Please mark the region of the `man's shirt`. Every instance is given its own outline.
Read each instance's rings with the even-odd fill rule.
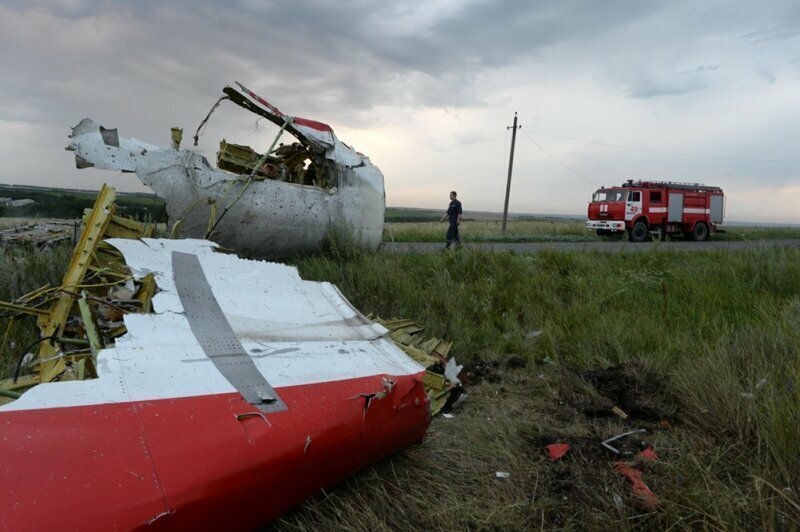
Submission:
[[[458,215],[462,214],[462,206],[460,201],[456,199],[452,199],[450,203],[447,212],[450,224],[458,222]]]

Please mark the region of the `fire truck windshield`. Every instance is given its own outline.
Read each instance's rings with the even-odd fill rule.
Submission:
[[[627,195],[627,191],[623,190],[607,189],[602,189],[595,192],[593,199],[593,201],[598,202],[620,202],[624,201]]]

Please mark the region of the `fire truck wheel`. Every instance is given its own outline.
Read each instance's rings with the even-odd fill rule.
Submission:
[[[629,238],[631,242],[642,242],[646,239],[648,232],[647,226],[645,222],[640,220],[636,222],[630,231]]]
[[[703,222],[698,222],[694,227],[691,234],[692,241],[704,241],[708,236],[708,226]]]

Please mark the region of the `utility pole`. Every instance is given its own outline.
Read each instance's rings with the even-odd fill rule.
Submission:
[[[505,234],[506,230],[508,210],[510,191],[515,145],[516,131],[523,126],[517,124],[517,113],[515,112],[512,126],[506,128],[508,129],[512,129],[512,137],[509,162],[508,171],[507,184],[505,198],[502,226],[502,233]]]

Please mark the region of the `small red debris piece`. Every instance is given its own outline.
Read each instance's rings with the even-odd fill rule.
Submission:
[[[658,454],[651,445],[640,452],[638,455],[641,458],[654,461],[658,460],[659,458]]]
[[[661,421],[660,419],[659,426],[663,429],[670,429],[671,427],[671,423],[666,419],[662,419]]]
[[[638,500],[641,507],[646,510],[652,510],[660,506],[660,501],[657,497],[642,480],[642,472],[623,462],[617,461],[614,465],[614,470],[627,478],[632,484],[631,490],[634,496]]]
[[[547,453],[550,459],[554,461],[561,458],[568,452],[570,448],[569,444],[565,443],[554,443],[546,446]]]

